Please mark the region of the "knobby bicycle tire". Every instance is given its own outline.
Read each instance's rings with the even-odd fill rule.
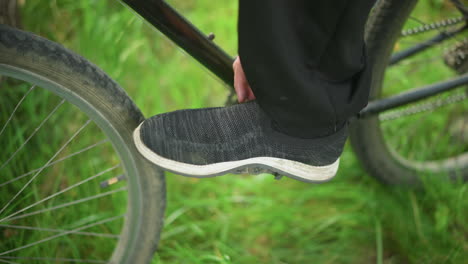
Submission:
[[[140,111],[122,88],[97,67],[82,57],[77,55],[58,44],[27,32],[22,31],[0,24],[0,74],[12,77],[35,84],[52,92],[75,105],[100,127],[111,142],[114,148],[119,155],[125,170],[128,184],[128,204],[124,227],[121,233],[119,242],[113,253],[110,263],[149,263],[156,249],[162,227],[165,204],[165,182],[163,173],[140,156],[133,143],[131,135],[134,129],[144,118]]]
[[[366,26],[366,38],[367,48],[371,63],[373,67],[373,75],[372,86],[370,94],[370,100],[374,100],[380,97],[383,87],[383,81],[388,65],[389,59],[393,51],[395,42],[400,35],[402,27],[409,17],[418,0],[379,0],[371,13]],[[395,157],[390,151],[380,128],[378,116],[375,116],[359,120],[352,125],[350,131],[350,136],[352,145],[355,152],[363,164],[365,169],[373,176],[385,183],[406,185],[413,186],[420,184],[420,175],[422,171],[413,167],[409,164]],[[450,178],[462,176],[465,177],[468,175],[468,162],[464,160],[455,168],[448,169],[442,172]],[[429,173],[433,173],[429,169]]]

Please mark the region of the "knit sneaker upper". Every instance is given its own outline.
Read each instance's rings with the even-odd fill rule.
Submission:
[[[333,163],[341,155],[347,135],[346,126],[333,135],[320,138],[310,139],[297,138],[286,135],[275,130],[272,120],[263,112],[256,102],[252,102],[226,107],[181,110],[154,116],[143,123],[141,129],[141,140],[151,150],[163,157],[185,163],[197,165],[204,165],[222,162],[242,160],[257,157],[272,157],[286,159],[317,166],[323,166]]]

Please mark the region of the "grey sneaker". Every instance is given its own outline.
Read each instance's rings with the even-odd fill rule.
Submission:
[[[339,161],[347,135],[347,130],[346,126],[334,134],[329,136],[313,139],[304,139],[292,137],[279,132],[275,129],[272,121],[261,109],[256,102],[252,102],[226,107],[183,110],[157,115],[146,120],[134,131],[134,140],[137,148],[142,155],[155,164],[169,171],[182,175],[194,177],[209,177],[231,173],[248,173],[255,174],[267,172],[277,175],[282,175],[306,182],[319,182],[331,179],[337,172]]]

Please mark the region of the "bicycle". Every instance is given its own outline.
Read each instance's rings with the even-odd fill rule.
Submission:
[[[3,120],[0,137],[16,139],[2,145],[6,151],[1,156],[0,172],[8,177],[0,183],[0,188],[10,188],[12,197],[0,204],[0,227],[4,229],[0,248],[0,263],[33,263],[41,261],[99,263],[148,263],[157,246],[162,227],[165,202],[165,186],[163,173],[140,156],[133,145],[131,137],[133,130],[143,119],[143,115],[124,91],[103,72],[83,58],[48,40],[5,26],[0,26],[0,75],[9,77],[2,81],[3,93],[16,100],[10,111],[2,111]],[[468,10],[459,0],[452,0],[454,12],[462,15],[429,24],[423,23],[415,28],[402,30],[404,25],[418,20],[410,15],[417,1],[380,0],[375,6],[368,23],[366,37],[373,70],[371,101],[353,122],[351,129],[351,140],[356,153],[371,175],[387,183],[398,184],[417,184],[419,173],[441,174],[451,178],[468,177],[468,148],[464,138],[467,90],[465,86],[468,82],[467,68],[468,62],[459,51],[467,48],[459,36],[467,30]],[[163,1],[123,0],[126,4],[190,54],[223,81],[232,86],[232,59],[214,43],[214,35],[204,35],[180,14]],[[455,139],[458,144],[449,154],[456,156],[440,161],[439,153],[433,156],[405,156],[405,149],[396,149],[391,146],[402,142],[390,137],[395,131],[395,123],[387,127],[384,122],[406,116],[411,124],[423,120],[418,114],[442,109],[442,113],[431,113],[431,117],[448,115],[450,125],[447,134],[454,135],[462,134],[461,139]],[[401,93],[395,96],[387,95],[400,92],[400,86],[395,89],[384,81],[385,72],[394,70],[389,65],[407,66],[404,62],[444,41],[460,43],[446,54],[446,59],[461,75],[452,79]],[[72,105],[76,106],[73,115],[64,115],[66,119],[73,118],[75,123],[64,128],[71,136],[45,151],[46,159],[35,162],[28,154],[21,151],[28,142],[39,143],[47,138],[49,130],[60,135],[58,128],[50,127],[48,131],[43,131],[49,120],[59,123],[60,116],[71,109]],[[82,211],[91,208],[97,212],[104,207],[109,212],[93,215],[77,220],[55,210],[82,205]],[[423,36],[435,30],[437,35],[431,39],[418,43],[391,55],[397,41],[414,35]],[[51,169],[64,167],[78,175],[93,175],[71,185]],[[75,158],[88,154],[84,159],[98,166],[110,163],[104,170],[82,171],[74,165]],[[64,229],[46,229],[35,226],[31,216],[50,222],[58,220]],[[30,127],[21,127],[18,120],[35,114],[39,111],[46,117]],[[96,142],[74,141],[84,129],[102,137]],[[22,110],[22,102],[29,100],[35,94],[34,101],[46,101],[48,105]],[[78,199],[72,195],[73,189],[84,188],[94,194]],[[60,201],[47,208],[43,203],[68,194],[72,202]],[[53,234],[45,238],[38,238],[26,232],[39,229]],[[90,252],[89,247],[106,247],[106,255]],[[42,257],[41,253],[48,248],[54,248],[55,257]],[[90,161],[94,156],[110,156],[108,161]],[[98,185],[90,183],[101,176],[109,177]],[[43,88],[58,96],[53,98],[38,89]],[[79,236],[82,240],[77,247],[71,236]],[[36,184],[29,193],[24,192],[32,183]],[[461,129],[449,132],[462,121]],[[116,152],[119,158],[113,158],[110,152]],[[45,171],[50,178],[39,177]],[[49,182],[55,183],[49,189],[45,189]],[[116,222],[120,224],[109,226],[105,224]],[[445,109],[458,102],[455,108]],[[128,186],[116,188],[125,182]],[[111,210],[115,216],[107,217]],[[80,120],[83,126],[75,125]],[[128,208],[120,207],[125,202]],[[35,211],[27,211],[35,207]]]

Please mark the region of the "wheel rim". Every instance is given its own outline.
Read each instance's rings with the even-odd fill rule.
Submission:
[[[381,138],[390,156],[400,164],[414,171],[455,175],[466,175],[468,171],[468,143],[466,136],[468,132],[468,104],[466,88],[462,87],[451,92],[444,93],[440,96],[380,114],[377,122]],[[458,36],[440,45],[436,45],[427,51],[405,60],[389,68],[385,74],[385,78],[376,98],[391,96],[410,88],[417,87],[454,77],[458,73],[445,67],[443,57],[445,49],[464,39]],[[436,19],[449,22],[447,23],[430,22],[428,18],[418,18],[420,14],[417,5],[405,25],[400,38],[395,41],[395,50],[403,50],[415,43],[428,38],[434,31],[452,30],[464,23],[464,19],[460,19],[458,11],[453,7],[442,11],[444,16]],[[431,71],[439,70],[445,68],[445,72],[433,73],[431,79],[427,77],[427,66],[429,62]],[[460,133],[460,138],[458,142],[453,136]],[[427,80],[425,82],[413,80]],[[438,50],[437,56],[434,50]],[[452,129],[458,129],[455,133]],[[406,76],[411,73],[411,77]]]
[[[0,204],[0,227],[3,245],[0,250],[0,263],[43,263],[52,259],[57,263],[67,263],[80,261],[80,263],[115,263],[124,258],[136,239],[135,234],[139,227],[138,216],[141,212],[139,184],[134,161],[123,140],[107,121],[91,106],[74,94],[68,93],[57,84],[32,73],[9,66],[0,65],[0,74],[35,84],[23,89],[27,95],[20,106],[27,102],[32,95],[37,95],[41,87],[53,92],[66,99],[44,97],[55,105],[43,108],[48,112],[39,124],[39,130],[23,128],[27,144],[33,143],[35,137],[40,137],[43,130],[47,128],[47,124],[56,121],[61,109],[67,107],[66,100],[77,106],[93,120],[83,120],[83,116],[75,116],[73,121],[83,121],[81,126],[68,128],[72,133],[72,140],[63,140],[57,151],[41,166],[35,167],[19,173],[16,159],[20,158],[27,145],[20,143],[19,152],[14,151],[5,159],[0,162],[4,173],[11,164],[15,164],[7,180],[0,181],[0,187],[13,186],[22,181],[28,183],[25,188],[17,186],[18,191],[13,191],[13,197],[8,198]],[[68,166],[67,172],[77,165],[69,166],[70,161],[88,153],[95,155],[100,152],[108,155],[109,149],[114,149],[120,155],[121,165],[116,164],[116,155],[112,156],[110,165],[102,170],[93,169],[92,175],[73,180],[69,177],[58,176],[47,172],[59,166]],[[101,213],[89,216],[84,216],[76,213],[78,206],[91,207],[90,203],[100,201],[94,205],[94,209],[109,206],[111,195],[115,203],[128,205],[126,213],[121,211],[122,206],[109,207],[114,215]],[[88,130],[88,134],[98,130],[97,123],[109,140],[101,138],[92,143],[80,139],[74,148],[69,149],[74,139],[79,137],[82,132]],[[0,135],[4,140],[15,123],[15,116],[21,116],[22,109],[12,110],[4,123],[0,125]],[[47,195],[36,193],[49,185],[41,179],[42,174],[55,176],[68,182],[44,191]],[[58,199],[77,191],[98,192],[79,199],[73,197],[74,201],[62,201]],[[51,223],[53,219],[66,223],[65,227],[38,226],[38,223]],[[92,254],[96,256],[104,254],[93,252],[93,247],[108,248],[102,259],[89,258]],[[104,189],[96,186],[108,179],[119,182]],[[39,255],[32,257],[33,250],[49,253],[49,256]],[[70,207],[72,213],[59,215],[50,213],[67,209],[70,213]],[[26,225],[31,217],[36,217],[35,227]],[[42,188],[35,188],[33,192],[28,190],[33,183],[39,183]],[[25,234],[29,232],[49,233],[44,236]],[[116,179],[122,179],[121,175],[125,175],[127,187]],[[36,205],[27,198],[33,196],[40,203]],[[38,219],[48,212],[48,218]],[[51,148],[59,145],[49,142]],[[47,208],[39,208],[46,203]],[[120,224],[108,225],[120,221]],[[3,246],[11,246],[7,250]],[[15,245],[19,240],[21,245]],[[10,209],[13,205],[16,210]],[[116,212],[116,207],[121,212]],[[83,259],[80,255],[87,256]],[[5,93],[9,89],[3,89]],[[32,243],[44,241],[38,244]],[[71,248],[68,252],[65,248]]]

